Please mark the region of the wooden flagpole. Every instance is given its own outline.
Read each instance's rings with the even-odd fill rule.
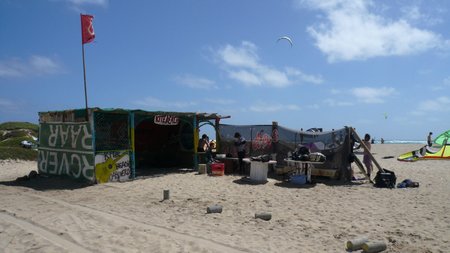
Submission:
[[[84,84],[85,101],[86,113],[86,121],[89,121],[88,101],[87,92],[86,72],[85,60],[85,56],[84,43],[82,43],[82,52],[83,66]]]

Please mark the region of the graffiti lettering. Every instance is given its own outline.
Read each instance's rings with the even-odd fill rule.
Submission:
[[[76,167],[72,170],[70,175],[75,176],[73,177],[78,178],[81,174],[81,165],[80,167],[81,162],[80,157],[75,155],[72,155],[71,158],[71,163],[74,164],[78,165],[78,167]]]
[[[89,123],[40,123],[40,139],[38,157],[38,167],[40,172],[56,175],[66,175],[77,179],[94,180],[94,154],[93,150],[91,129]]]
[[[80,179],[82,175],[84,179],[93,180],[94,168],[93,169],[92,159],[90,155],[80,154],[65,152],[55,151],[39,150],[38,156],[39,158],[38,164],[38,168],[40,172],[52,174],[57,175],[65,175],[73,177],[79,179]],[[70,156],[70,162],[68,161]]]
[[[57,133],[58,125],[49,125],[50,134],[49,135],[48,140],[48,144],[50,147],[54,147],[56,146],[57,138]]]
[[[60,130],[59,130],[61,142],[61,147],[64,147],[67,141],[69,134],[69,132],[72,128],[72,126],[64,127],[61,125],[60,126]]]
[[[169,115],[156,115],[154,118],[154,123],[160,125],[178,125],[179,123],[179,119],[177,116]]]
[[[61,162],[59,167],[59,171],[58,173],[59,175],[66,174],[64,175],[69,175],[69,164],[68,160],[67,155],[68,154],[64,153],[63,152]]]
[[[131,174],[131,172],[130,168],[126,168],[119,171],[114,172],[110,177],[110,181],[122,181],[124,177],[125,178],[128,179]]]
[[[88,129],[86,125],[84,125],[83,128],[83,134],[84,132],[82,139],[81,144],[84,150],[85,149],[92,149],[92,136],[88,131]]]
[[[78,137],[81,131],[82,126],[78,126],[74,125],[73,127],[72,125],[71,140],[72,138],[71,148],[76,148],[76,145]],[[77,131],[76,129],[77,127]]]
[[[58,162],[57,153],[55,152],[48,152],[48,164],[50,169],[47,170],[48,172],[52,174],[56,174]]]
[[[128,159],[127,161],[120,162],[116,164],[117,168],[117,169],[128,168],[130,167],[130,163]]]
[[[257,133],[255,138],[252,143],[252,148],[255,150],[265,150],[271,147],[272,143],[272,138],[266,133],[262,130],[261,131]]]
[[[90,133],[89,124],[82,125],[58,124],[60,125],[52,124],[41,124],[42,131],[41,142],[41,146],[56,148],[75,149],[92,150],[92,136]]]
[[[125,150],[120,152],[110,152],[98,153],[95,157],[95,171],[96,179],[98,183],[102,183],[110,181],[125,181],[130,179],[131,171],[130,163],[130,159],[128,154],[129,150]]]

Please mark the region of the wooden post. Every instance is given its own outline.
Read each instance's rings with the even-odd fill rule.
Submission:
[[[278,126],[278,122],[273,121],[272,124],[272,154],[277,154],[278,152],[278,145],[279,137]],[[276,161],[276,158],[275,159]]]
[[[220,205],[219,205],[215,204],[217,205],[212,205],[207,207],[207,213],[220,213],[222,212],[222,208],[224,208]]]
[[[163,193],[163,200],[168,200],[170,197],[170,191],[168,190],[164,190]]]
[[[129,114],[130,120],[129,118],[130,126],[130,135],[131,155],[131,176],[134,180],[136,177],[136,158],[135,139],[135,114],[136,113],[132,112]]]
[[[197,148],[198,148],[199,135],[199,131],[197,121],[197,115],[194,115],[192,125],[193,123],[193,129],[194,139],[193,137],[194,143],[194,151],[193,149],[194,155],[193,159],[194,165],[194,170],[198,171],[199,158],[198,157],[198,152]]]
[[[216,153],[219,153],[220,147],[220,135],[219,131],[220,123],[220,118],[216,116],[215,120],[214,129],[215,127],[215,132],[216,148],[215,146],[216,150]]]

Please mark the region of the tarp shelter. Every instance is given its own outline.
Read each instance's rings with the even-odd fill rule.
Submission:
[[[39,112],[39,130],[38,169],[41,174],[62,175],[85,181],[101,183],[112,181],[126,181],[150,173],[155,169],[179,167],[196,167],[198,162],[197,147],[199,131],[198,127],[203,124],[210,124],[217,129],[221,118],[229,118],[212,113],[146,111],[140,110],[90,108],[84,109],[44,112]]]
[[[350,175],[349,170],[351,166],[349,158],[352,151],[351,132],[351,128],[347,127],[330,131],[299,131],[280,126],[275,122],[270,125],[232,125],[220,124],[219,129],[220,140],[219,138],[220,148],[218,152],[237,156],[233,141],[234,133],[239,132],[247,141],[246,148],[248,156],[256,156],[264,154],[276,154],[277,165],[282,167],[289,152],[293,152],[298,145],[302,145],[308,147],[311,152],[320,152],[326,156],[326,161],[324,164],[316,165],[312,171],[312,175],[319,176],[324,176],[336,179],[349,179]]]

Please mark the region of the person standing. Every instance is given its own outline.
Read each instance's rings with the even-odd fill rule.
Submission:
[[[233,135],[235,139],[234,144],[237,150],[238,160],[239,166],[239,170],[240,174],[245,174],[245,170],[243,162],[243,158],[244,158],[246,153],[245,146],[246,142],[245,138],[243,138],[239,132],[237,132]]]
[[[210,146],[209,137],[205,134],[203,134],[201,139],[199,141],[198,148],[198,152],[204,152],[206,157],[205,156],[207,164],[208,163],[212,161],[212,156]]]
[[[429,133],[429,134],[427,138],[427,143],[430,148],[432,145],[432,134],[434,133],[430,132]]]
[[[366,133],[363,141],[367,149],[364,149],[363,158],[363,162],[365,165],[367,169],[367,173],[369,178],[370,179],[373,168],[373,167],[370,154],[371,146],[370,135]]]
[[[199,140],[198,145],[198,152],[207,152],[207,151],[209,148],[209,137],[205,134],[203,134],[201,139]]]

